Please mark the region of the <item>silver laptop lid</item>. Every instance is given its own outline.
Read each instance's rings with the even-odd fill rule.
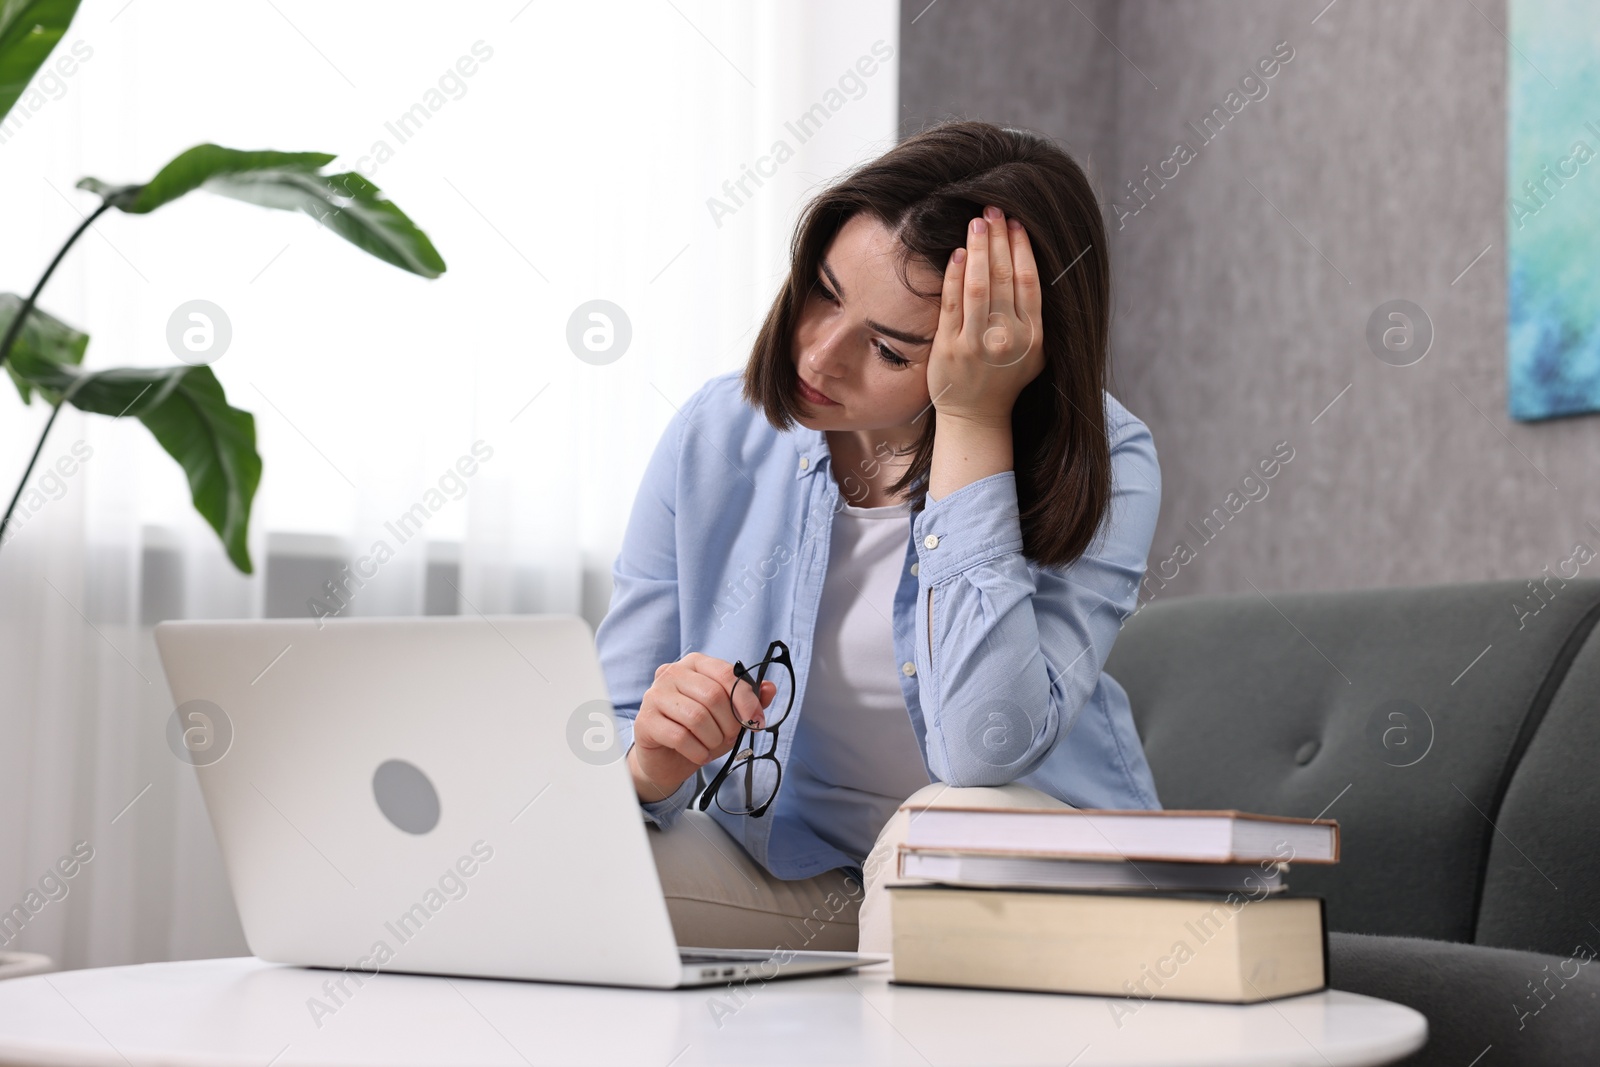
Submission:
[[[194,764],[251,951],[265,960],[341,968],[671,987],[680,981],[681,966],[641,816],[615,735],[611,708],[590,629],[577,615],[161,622],[154,633],[177,710],[168,737],[177,752]]]

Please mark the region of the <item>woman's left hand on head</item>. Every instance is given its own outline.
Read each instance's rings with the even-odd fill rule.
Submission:
[[[926,374],[930,400],[940,417],[1009,427],[1012,408],[1022,389],[1042,372],[1044,366],[1040,287],[1036,263],[1025,230],[991,206],[986,208],[980,233],[969,224],[964,258],[953,252],[944,274],[940,316]]]

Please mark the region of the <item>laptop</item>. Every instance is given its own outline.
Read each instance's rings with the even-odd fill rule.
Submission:
[[[669,988],[845,971],[885,959],[845,952],[805,951],[802,924],[790,944],[771,950],[701,949],[676,945],[643,819],[617,739],[611,706],[590,627],[576,614],[505,616],[168,621],[154,627],[161,660],[176,706],[168,725],[168,746],[195,769],[250,950],[263,960],[322,968]]]

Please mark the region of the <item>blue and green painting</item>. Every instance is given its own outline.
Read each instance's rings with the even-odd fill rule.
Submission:
[[[1600,411],[1600,171],[1600,4],[1590,0],[1510,0],[1508,172],[1508,405],[1511,418],[1527,421]]]

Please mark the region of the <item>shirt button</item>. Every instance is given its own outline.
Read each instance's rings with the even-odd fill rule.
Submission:
[[[802,470],[808,469],[809,465],[809,457],[801,457],[799,461],[799,465]]]
[[[919,571],[919,562],[914,562],[910,567],[910,573],[914,576],[918,575]]]
[[[907,662],[902,665],[902,672],[907,676],[914,676],[917,671],[913,662]]]
[[[939,540],[937,535],[930,534],[925,537],[924,544],[926,548],[933,549],[937,547]]]

